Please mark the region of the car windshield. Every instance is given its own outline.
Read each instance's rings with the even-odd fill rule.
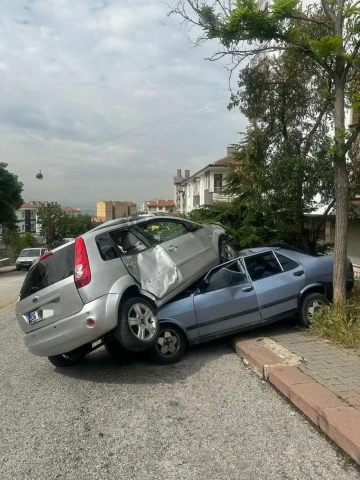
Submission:
[[[20,254],[20,257],[39,257],[40,255],[40,249],[25,249],[27,250],[23,250]]]

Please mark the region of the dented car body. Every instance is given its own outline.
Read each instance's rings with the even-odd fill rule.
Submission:
[[[203,276],[221,261],[219,248],[226,237],[225,229],[219,225],[201,225],[175,217],[135,217],[108,222],[99,226],[75,240],[47,253],[31,268],[24,282],[16,308],[17,319],[24,334],[25,343],[33,354],[50,357],[67,354],[85,345],[90,346],[110,333],[126,348],[136,351],[147,348],[156,340],[157,328],[156,308],[166,303]]]

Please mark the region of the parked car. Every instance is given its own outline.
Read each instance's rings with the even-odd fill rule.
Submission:
[[[24,341],[31,353],[40,356],[47,356],[54,365],[62,366],[74,363],[103,342],[133,351],[141,351],[150,347],[157,339],[159,329],[156,309],[170,300],[206,274],[209,269],[230,258],[235,254],[229,243],[225,230],[221,225],[200,225],[180,218],[168,217],[136,217],[106,222],[74,240],[44,254],[30,270],[22,287],[16,309],[17,318],[24,335]]]
[[[21,270],[29,270],[29,269],[36,259],[37,259],[45,253],[46,253],[47,249],[45,248],[27,248],[22,250],[19,256],[16,261],[16,270],[20,271]]]
[[[171,364],[181,359],[185,352],[187,346],[236,333],[273,322],[297,314],[303,325],[309,326],[314,313],[328,304],[332,297],[333,256],[313,257],[294,250],[279,248],[255,248],[245,252],[238,258],[213,268],[200,283],[184,292],[176,299],[159,309],[160,330],[157,341],[151,348],[151,357],[160,364]],[[350,291],[354,284],[354,276],[352,264],[348,260],[347,273],[347,286]]]

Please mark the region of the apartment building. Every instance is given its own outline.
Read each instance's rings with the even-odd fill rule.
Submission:
[[[174,178],[175,198],[175,202],[179,213],[184,214],[188,214],[193,210],[202,206],[218,202],[229,202],[231,198],[223,194],[223,188],[225,184],[225,178],[231,166],[238,162],[234,157],[235,147],[227,147],[227,156],[207,165],[193,175],[187,174],[190,171],[185,171],[185,177],[180,184],[178,180],[182,173],[178,169],[178,175]]]
[[[137,208],[136,203],[129,201],[114,201],[111,200],[107,201],[101,201],[97,202],[97,220],[102,222],[118,218],[128,217],[136,214]]]
[[[175,213],[176,211],[175,201],[171,199],[154,199],[145,202],[145,213],[161,213],[159,212],[170,214]]]
[[[46,204],[48,202],[36,201],[31,201],[21,205],[21,207],[15,212],[16,214],[19,231],[20,234],[29,232],[34,235],[40,235],[40,227],[37,221],[37,215],[38,211],[42,205]],[[78,208],[74,208],[70,206],[62,206],[61,208],[62,212],[68,215],[77,215],[81,214],[81,210]]]

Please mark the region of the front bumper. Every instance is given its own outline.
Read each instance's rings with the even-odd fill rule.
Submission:
[[[39,356],[49,356],[58,355],[69,352],[79,347],[95,341],[116,327],[118,319],[118,306],[119,296],[115,294],[108,294],[84,305],[83,309],[77,313],[24,335],[24,341],[26,346],[32,354]],[[94,327],[89,327],[86,321],[90,318],[94,319],[96,323]]]

